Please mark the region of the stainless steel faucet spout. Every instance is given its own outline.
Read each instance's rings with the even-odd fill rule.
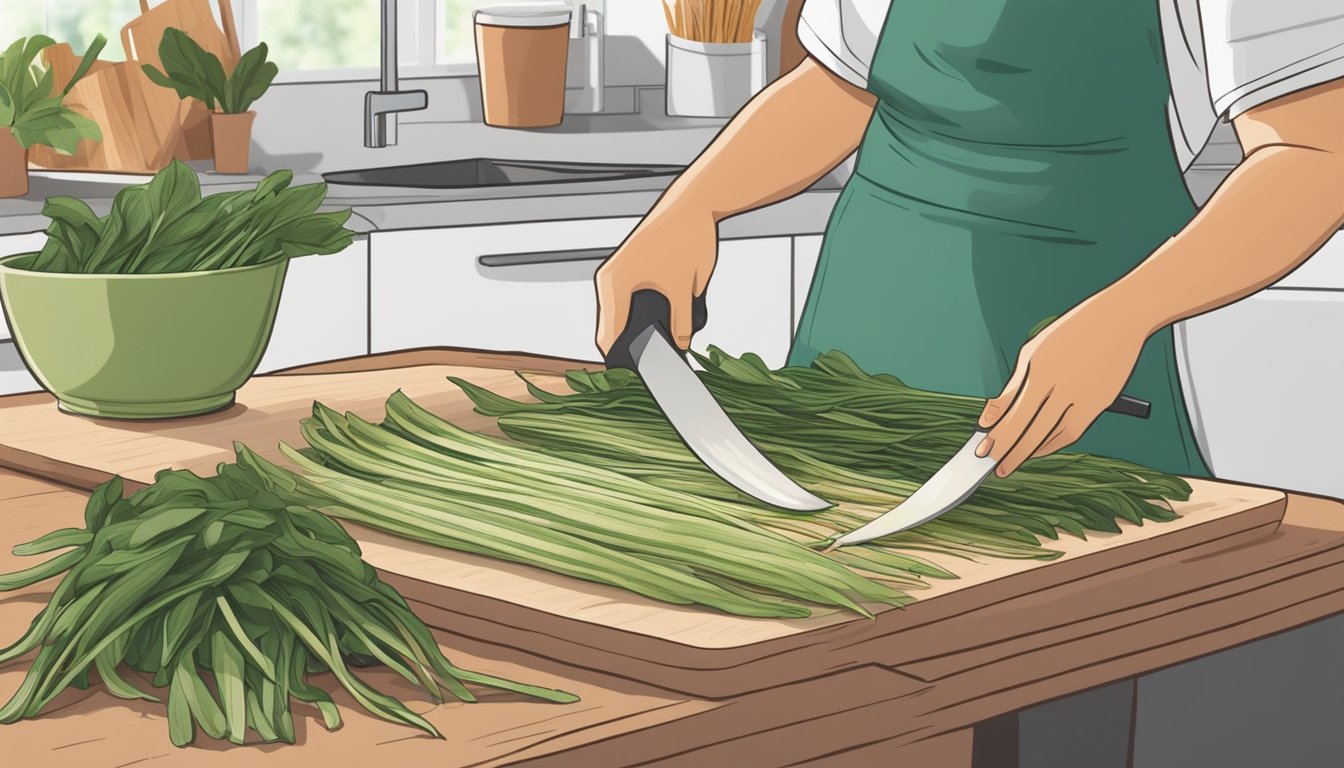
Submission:
[[[395,143],[395,114],[403,112],[424,110],[428,103],[427,92],[423,90],[401,91],[399,85],[397,0],[382,0],[381,6],[380,79],[380,90],[368,92],[365,99],[365,146],[371,148],[383,148]]]

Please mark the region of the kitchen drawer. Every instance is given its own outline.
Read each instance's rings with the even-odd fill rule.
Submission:
[[[43,247],[46,241],[46,234],[42,232],[36,233],[0,236],[0,256],[4,256],[39,250]],[[0,341],[11,339],[12,335],[7,320],[0,321]]]
[[[1337,341],[1344,329],[1344,293],[1325,291],[1268,290],[1224,308],[1177,325],[1177,342],[1186,399],[1202,451],[1218,478],[1344,498],[1344,473],[1339,469],[1344,455],[1337,436],[1344,431],[1344,358]]]
[[[587,361],[601,360],[594,341],[597,303],[592,279],[603,258],[619,245],[638,222],[636,217],[376,233],[371,236],[371,343],[373,353],[422,347],[445,346],[545,355]],[[789,342],[789,247],[787,237],[765,240],[724,241],[719,265],[709,291],[709,324],[696,340],[698,349],[713,343],[731,352],[756,351],[772,362],[782,362]]]
[[[308,364],[368,354],[368,238],[357,238],[349,248],[337,254],[310,256],[294,259],[289,264],[274,329],[259,368],[262,373]]]

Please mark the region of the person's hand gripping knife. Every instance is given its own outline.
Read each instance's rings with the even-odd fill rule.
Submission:
[[[636,291],[651,289],[662,293],[671,302],[670,330],[675,343],[684,351],[690,345],[692,334],[692,298],[705,294],[717,260],[718,223],[728,217],[789,198],[805,190],[856,151],[873,112],[874,96],[836,76],[810,58],[757,95],[675,181],[648,214],[597,272],[595,284],[599,303],[596,343],[605,355],[624,329],[630,310],[630,298]]]

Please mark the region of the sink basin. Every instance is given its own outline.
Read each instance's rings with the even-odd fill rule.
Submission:
[[[647,165],[595,163],[574,163],[476,158],[448,161],[327,173],[322,176],[329,184],[374,187],[395,187],[425,189],[466,189],[612,181],[676,176],[684,166],[651,164]]]

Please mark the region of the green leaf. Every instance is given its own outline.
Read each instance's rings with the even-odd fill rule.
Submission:
[[[227,79],[222,64],[217,56],[205,50],[181,29],[167,28],[159,46],[159,54],[163,67],[163,73],[146,64],[143,68],[149,78],[157,85],[175,90],[182,99],[195,98],[203,102],[213,111],[224,95]]]
[[[60,97],[53,95],[54,74],[51,70],[47,68],[26,95],[25,99],[17,104],[17,111],[21,113],[30,109],[36,109],[46,101],[50,99],[51,107],[60,108]]]
[[[141,519],[138,526],[130,538],[127,545],[132,548],[138,548],[153,541],[161,535],[178,530],[194,519],[205,513],[206,509],[199,507],[194,508],[181,508],[169,509]]]
[[[243,54],[229,79],[226,90],[227,98],[223,100],[222,108],[224,112],[237,114],[247,112],[253,103],[266,93],[278,73],[278,67],[273,63],[266,61],[268,50],[266,43],[262,43]]]
[[[20,73],[26,70],[31,63],[22,63],[22,56],[26,44],[26,39],[20,38],[9,46],[0,56],[0,83],[11,86],[18,82]]]
[[[158,173],[154,177],[146,186],[148,201],[155,214],[173,220],[185,214],[201,202],[201,187],[198,175],[188,166],[179,160],[173,160],[168,166]]]
[[[211,636],[211,658],[213,674],[222,704],[224,719],[227,725],[229,742],[242,745],[245,739],[247,710],[244,683],[244,662],[242,654],[226,634],[217,629]]]
[[[95,252],[85,264],[86,270],[92,272],[120,272],[138,250],[149,231],[153,218],[153,212],[150,206],[146,185],[123,188],[114,199],[113,205],[105,226],[104,237]]]
[[[6,86],[0,82],[0,127],[6,127],[13,124],[16,113],[16,107],[14,100]]]
[[[69,547],[75,547],[82,546],[88,543],[92,536],[87,530],[74,528],[65,528],[53,531],[32,541],[15,546],[11,551],[15,556],[31,556]]]
[[[100,529],[106,521],[108,514],[119,503],[123,502],[124,482],[120,476],[116,476],[94,489],[86,506],[85,513],[85,524],[88,529],[95,532]]]
[[[86,51],[77,69],[63,89],[63,95],[68,95],[75,85],[85,76],[96,61],[98,56],[106,46],[107,39],[103,34],[99,33]]]
[[[192,743],[195,738],[195,719],[192,714],[189,700],[190,694],[189,678],[195,675],[194,670],[179,668],[173,673],[168,698],[168,719],[170,740],[175,746],[184,747]]]
[[[101,231],[101,221],[86,203],[76,198],[65,196],[47,197],[42,214],[55,222],[60,222],[73,227],[87,227],[96,231]]]
[[[59,99],[49,98],[41,101],[37,106],[17,111],[12,130],[22,147],[27,148],[37,144],[52,147],[63,154],[71,155],[77,150],[79,141],[86,139],[101,140],[101,132],[96,123],[76,113],[59,103]]]
[[[288,170],[281,170],[272,173],[265,177],[258,185],[251,198],[254,203],[273,196],[282,190],[288,188],[293,179],[293,172]]]

